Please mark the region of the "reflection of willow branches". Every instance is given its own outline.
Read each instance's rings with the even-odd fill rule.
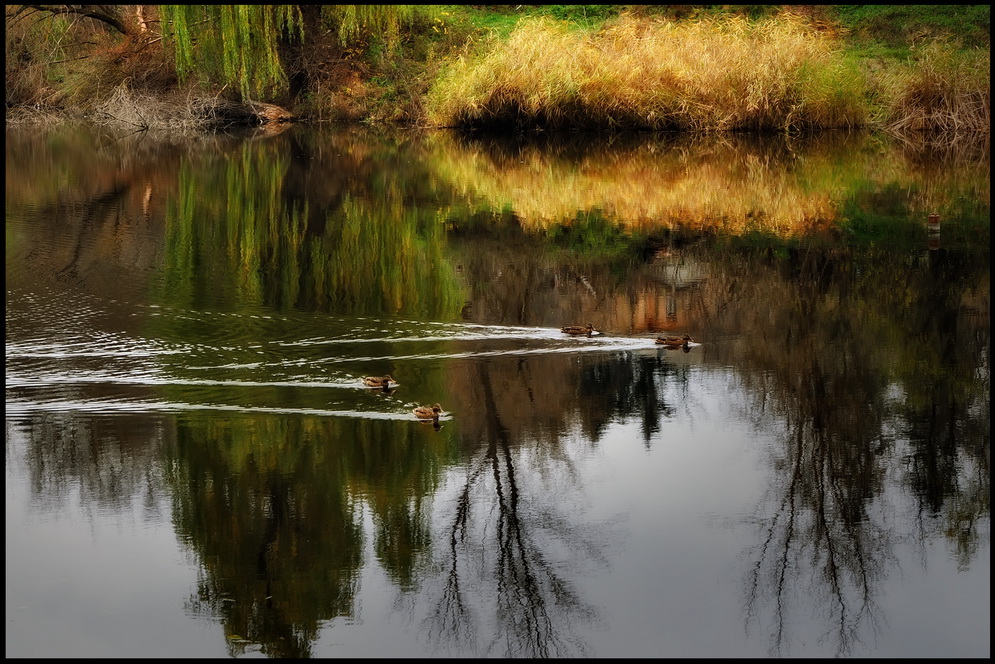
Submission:
[[[365,313],[372,311],[455,319],[464,301],[457,276],[443,255],[442,229],[433,211],[419,209],[405,204],[401,189],[389,186],[381,194],[381,199],[372,203],[346,196],[340,209],[330,215],[325,227],[325,237],[310,246],[305,261],[311,269],[301,277],[316,301],[326,306],[333,304],[340,307],[346,302],[354,311]]]
[[[317,211],[295,188],[285,186],[291,157],[281,152],[269,154],[246,144],[240,156],[212,166],[180,169],[179,195],[169,204],[163,281],[164,295],[174,302],[213,297],[228,307],[233,303],[262,304],[273,308],[336,309],[359,313],[389,313],[455,320],[464,302],[460,282],[444,257],[444,233],[435,208],[418,208],[405,202],[403,190],[395,184],[384,185],[375,202],[343,193],[333,208]],[[225,266],[216,274],[207,274],[203,265]]]
[[[494,598],[494,637],[485,648],[485,652],[514,657],[554,657],[586,653],[586,644],[570,632],[568,623],[575,616],[588,621],[595,617],[592,609],[582,603],[569,583],[558,574],[551,548],[556,539],[571,539],[570,527],[549,513],[534,514],[527,504],[508,430],[501,423],[494,407],[494,395],[486,375],[483,380],[490,421],[488,444],[472,464],[470,472],[456,502],[456,510],[449,532],[449,563],[443,590],[428,633],[433,640],[470,644],[477,631],[477,621],[461,579],[461,573],[484,582],[493,574],[494,591],[486,595]],[[489,479],[493,480],[492,525],[474,524],[473,506],[482,504],[471,495]],[[492,534],[494,545],[475,552],[469,549],[469,536],[476,528]],[[481,565],[480,574],[472,575],[474,563]],[[543,537],[534,536],[533,530],[542,530]],[[570,551],[581,550],[570,541]]]

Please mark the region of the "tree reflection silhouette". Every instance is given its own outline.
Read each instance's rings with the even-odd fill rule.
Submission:
[[[793,600],[798,593],[815,603],[825,622],[825,637],[834,641],[837,656],[846,656],[865,630],[876,630],[873,596],[890,551],[889,535],[867,515],[868,505],[881,495],[886,464],[881,462],[884,377],[873,361],[874,344],[865,343],[867,333],[847,309],[825,304],[838,301],[829,288],[849,286],[849,266],[834,255],[805,251],[791,251],[781,268],[790,279],[766,286],[777,291],[783,305],[773,325],[759,333],[777,347],[777,353],[765,348],[748,351],[745,360],[766,370],[754,373],[747,387],[756,401],[754,419],[771,430],[771,416],[779,416],[785,429],[774,452],[771,494],[775,504],[761,521],[761,542],[753,553],[752,569],[747,576],[745,604],[747,624],[762,621],[763,600],[771,602],[769,654],[779,656],[787,646]]]
[[[990,391],[986,382],[977,381],[974,367],[977,357],[988,357],[983,348],[990,348],[989,328],[965,329],[962,318],[966,309],[976,319],[986,315],[973,299],[975,286],[968,270],[983,269],[981,263],[971,266],[964,256],[941,249],[929,252],[928,279],[923,285],[925,306],[918,308],[913,323],[924,342],[909,351],[918,366],[937,366],[941,369],[916,376],[922,392],[904,404],[902,416],[912,449],[907,481],[920,503],[918,526],[923,539],[929,526],[926,520],[936,518],[946,537],[955,543],[958,566],[965,569],[975,556],[979,543],[978,520],[990,512]]]
[[[949,264],[942,279],[888,265],[881,255],[861,259],[811,247],[789,252],[780,267],[785,281],[769,280],[755,286],[777,297],[782,307],[765,324],[761,310],[754,334],[770,343],[741,353],[738,364],[755,369],[740,376],[754,403],[752,415],[759,428],[773,432],[776,420],[784,426],[773,449],[771,507],[758,521],[759,543],[752,552],[745,592],[746,625],[770,620],[769,651],[772,656],[784,655],[789,647],[793,613],[807,603],[824,620],[822,638],[831,644],[837,656],[851,655],[855,646],[878,633],[879,619],[875,600],[888,570],[896,566],[895,545],[908,535],[895,527],[897,504],[888,496],[898,489],[890,479],[905,452],[894,432],[894,421],[902,422],[912,449],[904,482],[920,496],[917,512],[936,512],[947,497],[958,495],[957,482],[968,476],[962,462],[987,470],[984,436],[955,433],[981,430],[966,403],[988,404],[972,376],[979,339],[972,340],[955,329],[963,296],[976,281],[972,277],[959,283],[955,275],[975,275],[976,267]],[[874,337],[890,326],[922,330],[921,341],[885,353]],[[882,273],[902,275],[902,283],[882,291]],[[932,305],[911,307],[907,303],[925,294]],[[989,496],[986,482],[974,482],[978,496]],[[873,295],[876,307],[862,306]]]
[[[484,654],[508,657],[561,657],[587,654],[588,646],[574,630],[575,621],[587,623],[598,619],[595,610],[583,601],[560,570],[578,561],[556,562],[554,550],[564,544],[575,556],[579,551],[598,557],[597,544],[586,540],[577,525],[548,511],[528,494],[518,464],[524,460],[498,413],[489,374],[483,369],[480,376],[485,396],[487,427],[481,449],[471,460],[450,521],[445,579],[436,608],[428,619],[429,635],[436,642],[476,648],[477,634],[489,634],[482,647]],[[487,500],[480,497],[483,492],[491,493]],[[485,610],[494,612],[489,616],[481,615]]]
[[[221,619],[230,655],[237,656],[252,648],[272,657],[309,657],[322,621],[353,614],[358,571],[362,561],[363,531],[356,508],[345,489],[350,458],[310,444],[317,437],[338,433],[326,422],[290,418],[282,420],[248,416],[228,422],[196,417],[177,430],[176,456],[170,465],[174,496],[175,529],[202,565],[197,593],[189,600],[187,611]]]
[[[761,603],[768,599],[773,606],[769,651],[772,656],[780,656],[787,644],[792,598],[795,593],[806,593],[808,601],[816,601],[824,615],[827,636],[835,639],[837,656],[846,656],[865,631],[877,631],[877,618],[874,600],[875,586],[883,577],[886,562],[890,562],[889,534],[873,525],[863,512],[866,497],[849,482],[834,458],[842,444],[823,435],[814,440],[802,432],[795,432],[793,446],[787,452],[781,474],[780,501],[767,518],[762,528],[762,542],[753,553],[753,567],[748,575],[745,603],[747,623],[761,622]]]

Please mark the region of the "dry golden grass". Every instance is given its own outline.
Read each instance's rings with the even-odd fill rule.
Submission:
[[[757,23],[738,18],[691,22],[647,21],[624,17],[595,33],[572,30],[547,19],[523,20],[505,43],[495,41],[479,55],[465,54],[447,68],[429,94],[429,118],[436,125],[534,124],[551,127],[604,127],[700,130],[793,129],[859,126],[865,123],[864,80],[856,64],[844,56],[835,37],[812,28],[804,19],[787,14]]]
[[[902,68],[891,70],[882,82],[888,100],[882,124],[890,131],[897,134],[928,131],[957,133],[972,132],[990,133],[990,51],[978,49],[969,53],[960,52],[947,43],[933,42],[919,49],[914,59]]]

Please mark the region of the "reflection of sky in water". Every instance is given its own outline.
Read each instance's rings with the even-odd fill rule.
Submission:
[[[595,446],[578,433],[565,446],[569,467],[550,461],[542,477],[528,461],[527,445],[515,454],[522,507],[556,495],[555,509],[591,538],[604,561],[565,554],[564,575],[601,616],[577,634],[597,656],[766,657],[768,625],[744,627],[743,584],[749,569],[748,551],[767,516],[757,512],[770,479],[767,455],[776,443],[741,419],[742,400],[725,372],[692,369],[680,386],[667,382],[667,393],[682,394],[672,414],[646,444],[638,422],[610,424]],[[20,572],[8,581],[8,637],[29,645],[32,631],[45,645],[38,654],[69,656],[224,656],[222,628],[184,613],[180,607],[196,586],[196,572],[175,542],[167,505],[151,520],[137,498],[131,510],[83,513],[78,502],[69,498],[57,513],[31,506],[24,475],[16,469],[25,444],[16,424],[8,423],[7,514],[7,566]],[[864,645],[855,644],[854,655],[878,650],[912,656],[956,650],[957,634],[988,628],[989,574],[985,550],[967,572],[958,574],[945,543],[928,542],[920,549],[897,544],[900,564],[875,586],[876,614],[890,626]],[[323,628],[313,651],[316,656],[404,657],[423,652],[423,621],[433,583],[429,574],[420,592],[403,596],[377,564],[370,535],[374,530],[369,510],[364,509],[367,539],[355,618],[336,618]],[[832,645],[819,645],[819,623],[809,624],[809,612],[823,608],[817,602],[793,606],[792,652],[832,656]],[[434,538],[441,544],[465,470],[458,467],[448,470],[432,507]],[[945,602],[956,606],[959,623],[923,627]],[[896,514],[888,527],[898,539],[911,530],[910,514]],[[91,607],[84,619],[63,607]],[[890,488],[882,501],[905,504]],[[91,633],[115,636],[113,643],[92,638]],[[474,545],[491,546],[486,538]]]
[[[596,407],[605,389],[627,368],[655,382],[644,405],[658,405],[659,427],[646,441],[638,407],[618,407],[596,433],[556,430],[561,420],[540,421],[533,430],[564,435],[560,447],[478,423],[480,435],[508,435],[522,521],[557,571],[598,614],[590,623],[556,614],[557,625],[597,656],[766,657],[772,629],[769,598],[759,603],[758,622],[747,624],[743,598],[756,547],[777,510],[787,471],[774,465],[789,453],[778,415],[752,413],[738,381],[769,365],[727,350],[742,331],[738,317],[793,289],[745,295],[726,301],[732,320],[689,354],[660,350],[650,336],[570,338],[549,324],[570,312],[565,324],[586,322],[576,309],[595,293],[627,323],[630,297],[676,318],[691,301],[663,297],[652,279],[628,292],[609,279],[587,283],[557,309],[565,291],[550,287],[524,312],[498,307],[521,286],[541,286],[553,265],[536,259],[536,278],[498,281],[483,254],[476,273],[468,261],[462,278],[488,278],[477,308],[483,318],[536,322],[536,326],[417,321],[418,309],[391,316],[269,310],[257,300],[231,305],[204,274],[207,299],[189,307],[147,303],[149,285],[162,278],[155,259],[164,235],[155,225],[114,223],[101,236],[77,219],[61,219],[42,209],[8,217],[7,400],[7,654],[70,657],[226,656],[225,635],[217,614],[192,616],[187,607],[203,572],[176,535],[170,495],[141,495],[166,485],[142,473],[163,473],[156,444],[174,443],[167,431],[186,416],[209,427],[242,417],[264,425],[348,423],[368,430],[410,433],[413,441],[447,441],[487,408],[466,398],[464,411],[444,415],[441,432],[410,422],[413,399],[451,389],[452,377],[500,365],[488,378],[509,378],[521,369],[554,373],[570,362],[582,368],[561,373],[584,398],[559,402],[566,422],[575,419],[571,406]],[[936,520],[923,527],[903,461],[912,457],[900,431],[887,431],[898,447],[881,463],[892,464],[865,504],[873,555],[887,558],[870,584],[878,633],[861,632],[851,654],[917,657],[963,654],[988,643],[990,608],[990,524],[983,512],[971,568],[961,572]],[[313,652],[317,656],[402,657],[426,655],[425,620],[442,573],[455,497],[482,450],[472,449],[442,472],[442,487],[430,500],[434,560],[415,573],[423,587],[406,595],[377,561],[374,513],[367,501],[379,487],[357,490],[365,546],[354,615],[322,624]],[[806,209],[791,192],[819,208],[827,198],[780,179],[737,178],[738,198],[694,169],[682,189],[614,167],[582,171],[592,184],[611,176],[606,188],[563,186],[563,169],[548,169],[557,188],[548,190],[524,166],[504,181],[486,159],[468,177],[484,196],[537,184],[535,219],[560,217],[548,191],[562,192],[572,219],[577,194],[607,201],[634,183],[647,192],[624,200],[665,215],[671,199],[698,211],[717,195],[735,211],[766,191],[787,217]],[[790,589],[785,655],[836,655],[825,583],[801,549],[790,553],[802,579]],[[901,160],[872,156],[868,164],[875,173],[886,162],[900,184],[886,195],[904,211],[923,178]],[[494,514],[484,509],[495,492],[483,480],[471,550],[494,556]],[[493,620],[493,579],[469,575],[464,581],[472,608]],[[367,390],[359,377],[388,371],[400,382],[396,395]],[[677,264],[702,269],[660,284],[708,285],[712,268],[707,261]],[[892,414],[916,396],[907,384],[881,390]],[[511,379],[496,384],[498,410],[516,404]],[[126,423],[113,441],[97,439],[107,429],[94,423]],[[560,517],[574,538],[557,539],[554,517]],[[859,150],[839,153],[860,163],[845,172],[863,172]],[[135,253],[118,254],[114,240],[134,243]],[[319,257],[342,259],[333,241]],[[662,256],[653,279],[672,272]],[[73,261],[78,271],[43,273]],[[469,392],[478,386],[469,377],[456,388]],[[462,298],[456,279],[441,284]],[[470,248],[465,237],[450,247]],[[656,159],[636,150],[636,160]],[[956,510],[957,495],[943,509]]]
[[[731,412],[730,395],[719,375],[705,376],[698,372],[687,385],[686,403],[678,404],[674,419],[665,421],[646,449],[638,424],[614,426],[599,444],[610,469],[598,487],[597,507],[607,517],[625,514],[626,532],[618,556],[612,562],[612,572],[591,580],[589,595],[606,598],[606,614],[613,616],[612,628],[598,638],[603,640],[600,652],[623,652],[632,657],[765,656],[763,645],[742,639],[740,587],[732,564],[742,548],[744,519],[755,505],[764,478],[755,438]]]
[[[76,495],[68,495],[57,511],[32,504],[24,474],[13,472],[10,463],[23,455],[23,434],[8,422],[6,438],[14,453],[8,454],[6,479],[7,653],[14,643],[18,657],[223,657],[227,654],[220,627],[191,618],[182,611],[183,601],[196,589],[197,568],[186,559],[177,540],[167,504],[160,505],[161,512],[153,518],[137,498],[131,510],[101,510],[80,502]]]
[[[22,570],[8,585],[9,632],[19,644],[30,644],[35,629],[47,645],[37,654],[72,656],[149,656],[161,641],[162,653],[177,656],[225,653],[220,628],[178,608],[196,587],[196,574],[177,545],[166,505],[151,520],[136,503],[130,511],[95,510],[67,489],[56,512],[34,504],[17,463],[25,445],[14,419],[72,412],[78,417],[211,412],[221,418],[239,413],[397,420],[411,419],[409,398],[375,398],[348,369],[371,361],[412,364],[547,355],[569,358],[601,353],[661,356],[677,373],[662,373],[657,387],[671,409],[647,442],[637,417],[609,424],[594,444],[581,432],[565,432],[569,470],[556,460],[531,458],[528,444],[515,447],[516,481],[525,517],[532,502],[555,496],[548,506],[589,539],[596,556],[572,555],[569,544],[543,540],[566,578],[599,616],[573,634],[598,656],[767,656],[770,627],[769,606],[760,605],[759,621],[746,626],[743,582],[751,570],[751,550],[769,518],[773,458],[779,454],[778,420],[771,415],[756,431],[733,368],[704,365],[699,343],[691,353],[661,350],[650,336],[568,337],[555,328],[407,322],[346,316],[323,324],[326,336],[316,336],[298,313],[271,318],[267,333],[244,347],[190,334],[179,344],[124,330],[102,331],[102,309],[90,301],[76,310],[72,327],[58,325],[67,309],[49,310],[35,301],[29,310],[6,313],[13,330],[29,329],[51,315],[50,331],[13,337],[6,346],[8,439],[7,568]],[[945,542],[909,546],[906,533],[916,532],[915,514],[894,512],[913,506],[897,478],[869,508],[869,520],[885,524],[899,565],[885,564],[889,574],[873,588],[876,615],[893,626],[853,646],[853,654],[884,652],[913,656],[959,650],[955,636],[972,628],[965,615],[978,616],[977,629],[986,629],[989,570],[981,553],[967,572],[958,573]],[[428,599],[439,578],[425,575],[422,592],[405,596],[376,561],[371,512],[365,508],[366,553],[354,618],[335,618],[319,635],[314,655],[406,657],[427,647],[417,626],[430,609]],[[826,597],[809,597],[792,589],[787,654],[835,655],[820,624],[807,616],[825,610]],[[450,468],[433,502],[433,540],[442,542],[465,469]],[[957,604],[957,622],[924,629],[943,601]],[[256,400],[255,393],[273,396],[273,389],[317,398],[282,404]],[[470,599],[485,616],[491,597],[484,586]],[[174,322],[190,317],[184,312],[155,308],[156,318]],[[83,620],[58,608],[63,606],[94,606]],[[91,638],[91,631],[116,635],[113,645]],[[459,427],[459,415],[446,414],[441,420]],[[901,403],[903,394],[891,388],[888,398]],[[493,546],[483,534],[476,546]]]

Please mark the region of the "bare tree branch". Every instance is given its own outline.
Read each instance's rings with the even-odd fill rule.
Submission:
[[[53,14],[70,15],[77,15],[93,19],[102,23],[125,35],[132,34],[120,15],[121,5],[23,5],[26,7]]]

